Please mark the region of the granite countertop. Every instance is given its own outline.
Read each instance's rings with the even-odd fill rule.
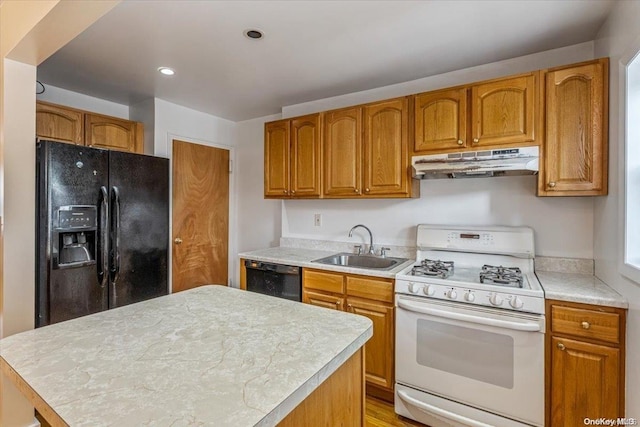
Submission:
[[[396,274],[414,263],[415,259],[410,259],[387,271],[364,268],[358,268],[330,265],[312,262],[314,260],[333,255],[338,252],[322,250],[286,247],[281,246],[253,251],[238,253],[239,258],[303,267],[326,270],[352,274],[389,278],[394,278]]]
[[[541,271],[536,271],[536,274],[544,290],[546,299],[574,302],[622,308],[628,308],[628,303],[626,299],[596,277],[591,274],[587,274]]]
[[[372,323],[368,318],[220,286],[204,286],[198,288],[60,323],[11,336],[0,341],[0,362],[8,364],[70,426],[112,426],[135,425],[174,426],[185,425],[248,426],[274,426],[281,420],[351,356],[372,336]]]

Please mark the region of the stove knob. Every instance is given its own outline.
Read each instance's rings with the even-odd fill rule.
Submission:
[[[496,294],[492,294],[489,299],[490,303],[493,305],[498,306],[502,305],[503,301],[503,299],[500,295]]]
[[[522,308],[524,304],[522,300],[516,296],[515,296],[510,300],[510,304],[513,308],[517,309]]]
[[[457,297],[457,292],[453,289],[450,290],[446,292],[446,296],[451,299],[456,299]]]
[[[475,299],[475,295],[470,291],[469,291],[465,293],[464,298],[465,300],[469,302],[473,302]]]
[[[419,289],[418,290],[418,285],[412,282],[409,282],[408,288],[409,292],[413,293],[417,293]]]
[[[430,285],[425,285],[423,289],[423,293],[428,296],[433,296],[435,292],[435,289]]]

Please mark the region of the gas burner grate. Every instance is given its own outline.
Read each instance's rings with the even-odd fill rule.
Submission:
[[[523,288],[523,276],[519,267],[509,267],[485,265],[481,269],[480,276],[480,283],[519,288]]]
[[[454,261],[446,261],[425,259],[422,260],[420,265],[414,266],[411,272],[412,275],[417,276],[423,276],[438,277],[444,279],[448,277],[453,274],[454,268]]]

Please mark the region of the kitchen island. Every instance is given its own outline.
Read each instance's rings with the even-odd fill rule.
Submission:
[[[372,322],[366,318],[221,286],[205,286],[72,320],[11,336],[0,341],[0,368],[52,426],[187,426],[249,426],[298,425],[306,419],[325,425],[363,425],[364,380],[362,347],[372,334]]]

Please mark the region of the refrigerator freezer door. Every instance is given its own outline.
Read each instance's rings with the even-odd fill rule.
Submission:
[[[168,294],[168,252],[169,230],[169,163],[167,159],[123,152],[109,151],[109,186],[111,197],[111,239],[109,308],[117,307]]]
[[[70,220],[76,213],[62,215],[60,208],[78,205],[99,210],[101,187],[108,182],[107,152],[86,147],[47,141],[40,141],[37,147],[37,211],[36,215],[37,253],[36,318],[36,326],[42,326],[98,312],[108,308],[107,287],[101,286],[97,263],[76,263],[90,265],[64,265],[60,251],[76,245],[88,248],[87,259],[96,260],[100,258],[99,226],[83,231],[81,226],[70,229],[68,224],[60,224],[61,219]]]

